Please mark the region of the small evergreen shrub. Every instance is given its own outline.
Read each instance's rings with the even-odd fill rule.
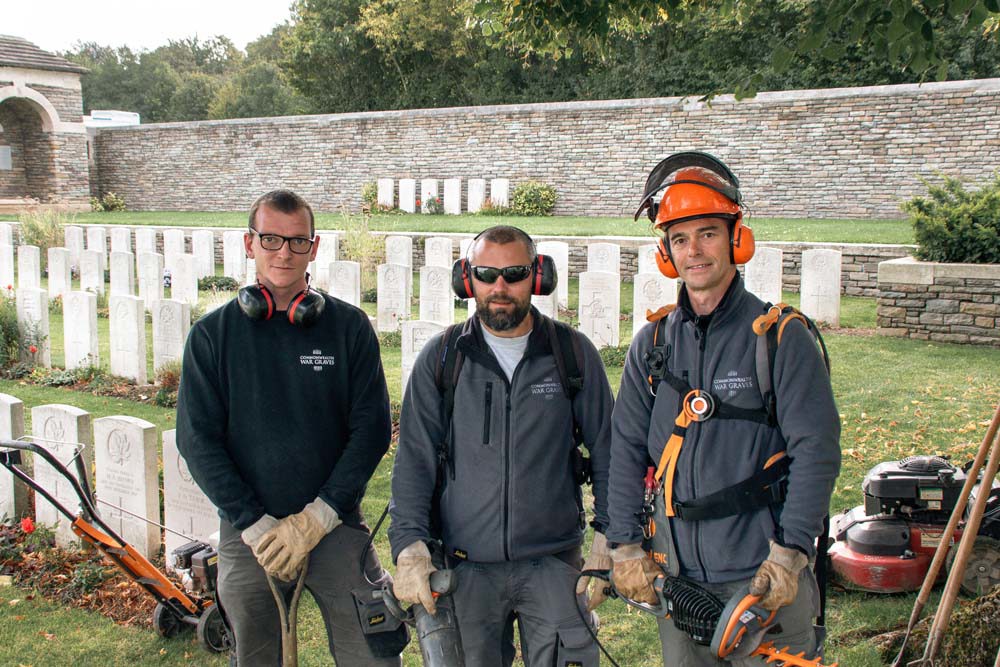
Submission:
[[[125,198],[112,192],[107,192],[100,198],[94,197],[90,197],[90,206],[92,211],[99,212],[103,212],[126,211]]]
[[[198,280],[198,289],[202,291],[224,292],[225,291],[237,291],[240,286],[239,282],[233,278],[228,276],[208,276]]]
[[[941,185],[928,185],[928,197],[917,197],[903,204],[902,208],[910,217],[918,246],[917,257],[925,261],[960,263],[1000,263],[1000,172],[992,181],[976,191],[967,191],[960,180],[945,175]]]
[[[551,216],[557,199],[556,191],[553,187],[537,181],[527,181],[516,186],[513,191],[511,199],[511,208],[516,215],[527,216]]]

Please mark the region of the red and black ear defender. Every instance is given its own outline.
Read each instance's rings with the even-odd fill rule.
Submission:
[[[532,295],[547,296],[553,293],[557,287],[558,281],[556,266],[553,258],[546,255],[537,255],[532,263],[532,274],[528,278],[532,283]],[[472,265],[466,256],[455,261],[452,268],[452,285],[455,295],[461,299],[467,299],[474,298],[474,293],[472,273]],[[522,234],[527,241],[534,247],[529,235],[519,228],[513,228]],[[475,236],[469,246],[470,250],[475,243],[488,229]]]
[[[675,224],[697,219],[714,217],[729,220],[730,258],[735,265],[746,264],[752,257],[756,248],[752,230],[743,224],[743,207],[738,178],[721,160],[707,153],[689,151],[671,155],[654,167],[647,179],[641,203],[634,216],[636,220],[644,210],[655,228],[662,230],[663,234],[657,246],[657,266],[661,273],[670,278],[677,278],[679,274],[673,264],[669,246],[669,227]]]
[[[322,313],[325,307],[325,300],[322,294],[308,287],[295,295],[289,303],[286,313],[290,323],[297,326],[308,327],[314,324]],[[275,304],[273,296],[265,286],[259,283],[254,285],[246,286],[239,290],[237,298],[238,304],[243,313],[252,320],[269,320],[275,313]]]

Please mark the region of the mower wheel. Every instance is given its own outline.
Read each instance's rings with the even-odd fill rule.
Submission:
[[[1000,541],[983,535],[978,535],[971,549],[966,569],[962,576],[961,589],[967,596],[978,597],[989,592],[1000,583]],[[947,558],[946,564],[949,574],[952,569],[957,549],[957,545],[950,549]]]
[[[218,605],[213,604],[205,608],[199,617],[196,630],[197,640],[209,651],[215,653],[221,653],[230,649],[232,645],[231,635]]]
[[[174,611],[162,603],[158,603],[154,609],[153,620],[153,624],[155,629],[160,636],[166,638],[172,638],[178,635],[184,625],[181,620]]]

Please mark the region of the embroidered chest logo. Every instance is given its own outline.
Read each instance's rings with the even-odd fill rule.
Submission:
[[[734,397],[739,391],[746,389],[752,389],[754,385],[752,376],[740,376],[737,370],[730,370],[724,378],[716,378],[713,380],[712,389],[713,394],[730,398]]]
[[[333,366],[335,362],[333,355],[323,355],[321,349],[314,349],[310,355],[301,355],[299,358],[301,365],[307,366],[311,366],[314,371],[321,372],[325,366]]]
[[[550,377],[546,377],[542,382],[530,385],[531,395],[536,395],[543,396],[545,400],[552,400],[556,394],[562,393],[562,386],[559,382]]]

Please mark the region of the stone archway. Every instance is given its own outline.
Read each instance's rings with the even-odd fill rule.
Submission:
[[[53,176],[54,170],[55,152],[51,137],[51,128],[58,122],[58,116],[53,119],[50,111],[36,101],[26,97],[5,96],[0,88],[0,153],[0,160],[6,161],[8,169],[0,169],[0,199],[24,200],[36,200],[43,203],[56,201],[57,194]]]

